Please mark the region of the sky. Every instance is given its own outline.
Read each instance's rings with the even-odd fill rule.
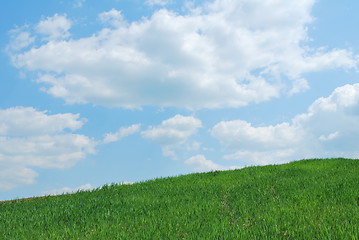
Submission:
[[[32,0],[13,0],[0,2],[0,200],[57,194],[97,188],[105,184],[138,182],[151,179],[206,171],[236,169],[256,165],[280,164],[308,158],[359,158],[359,33],[356,28],[359,22],[359,2],[352,0],[339,1],[331,0],[196,0],[188,1],[166,0]]]

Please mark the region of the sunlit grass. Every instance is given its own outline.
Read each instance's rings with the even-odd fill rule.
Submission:
[[[157,179],[131,185],[110,185],[92,191],[54,197],[50,196],[42,199],[18,200],[0,204],[0,239],[359,239],[359,161],[346,159],[318,159],[299,161],[281,165],[245,168],[238,170],[185,175],[180,177]]]

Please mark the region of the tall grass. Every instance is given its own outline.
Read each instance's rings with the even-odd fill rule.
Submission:
[[[359,239],[359,161],[347,159],[317,159],[299,161],[281,165],[245,168],[240,170],[192,174],[178,177],[158,179],[131,185],[107,185],[92,191],[54,197],[48,196],[43,199],[17,200],[0,204],[0,238],[5,239],[262,239]]]

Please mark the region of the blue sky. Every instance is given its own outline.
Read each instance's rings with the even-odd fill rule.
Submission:
[[[218,0],[206,1],[145,0],[70,0],[32,1],[14,0],[0,3],[0,200],[61,193],[94,188],[111,183],[144,181],[149,179],[204,171],[233,169],[253,165],[278,164],[306,158],[340,157],[359,158],[359,86],[358,82],[359,38],[357,30],[359,3],[355,1]]]

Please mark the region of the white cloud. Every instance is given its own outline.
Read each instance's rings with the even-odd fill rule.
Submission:
[[[173,117],[162,122],[160,126],[152,127],[148,130],[142,132],[142,135],[146,138],[159,142],[165,145],[174,145],[183,143],[185,141],[192,135],[203,125],[200,120],[193,117],[188,117],[180,115],[177,115]]]
[[[175,154],[173,149],[186,142],[188,138],[195,134],[198,128],[202,127],[202,124],[200,120],[193,117],[187,116],[177,115],[169,119],[163,121],[160,126],[151,127],[147,130],[141,132],[142,136],[145,138],[158,142],[162,145],[162,149],[165,156],[170,156],[175,158]]]
[[[155,12],[152,16],[127,24],[122,24],[123,20],[120,12],[114,9],[99,15],[104,24],[111,24],[113,28],[105,28],[87,38],[56,41],[51,39],[69,37],[68,30],[71,25],[66,16],[57,15],[41,22],[37,28],[51,37],[50,41],[26,51],[13,55],[13,62],[18,68],[38,72],[41,76],[38,81],[41,85],[45,84],[44,90],[55,97],[63,98],[67,103],[92,103],[100,105],[127,108],[139,108],[146,105],[166,107],[170,106],[193,109],[207,108],[236,107],[269,100],[283,93],[294,94],[309,89],[308,81],[302,77],[306,73],[331,68],[356,68],[357,58],[349,50],[338,49],[332,50],[312,49],[305,45],[308,41],[307,30],[312,20],[310,13],[315,0],[294,1],[280,0],[275,1],[243,0],[216,0],[198,7],[183,15],[164,9]]]
[[[290,146],[299,142],[303,139],[303,134],[301,134],[302,129],[291,125],[288,123],[283,123],[273,126],[258,127],[254,127],[249,123],[245,121],[239,120],[235,120],[231,121],[224,121],[219,123],[212,128],[211,134],[229,148],[236,148],[240,147],[252,149],[272,149],[273,147],[280,148],[284,148]]]
[[[230,154],[224,156],[224,159],[232,160],[233,159],[238,160],[240,161],[242,166],[250,166],[254,165],[256,166],[260,165],[277,164],[281,164],[289,162],[290,160],[294,160],[296,159],[292,159],[293,155],[296,153],[296,149],[287,148],[287,149],[279,149],[274,148],[273,150],[264,150],[260,151],[252,150],[248,151],[244,150],[244,151],[239,150],[234,153]]]
[[[194,169],[196,171],[202,172],[218,170],[224,170],[237,169],[242,167],[237,167],[233,166],[229,167],[225,167],[217,164],[210,160],[206,159],[206,157],[202,155],[195,155],[186,160],[185,163],[187,165]]]
[[[57,195],[73,193],[80,191],[89,191],[95,189],[95,187],[90,184],[86,184],[75,188],[63,187],[65,188],[51,190],[42,192],[42,195]]]
[[[105,135],[103,142],[104,144],[121,140],[123,138],[133,134],[139,131],[141,126],[140,124],[134,124],[134,125],[127,127],[123,127],[119,129],[116,133],[109,133]]]
[[[29,107],[18,107],[0,110],[0,163],[1,169],[0,186],[0,190],[7,190],[23,184],[30,184],[35,182],[36,173],[31,167],[48,168],[67,168],[72,166],[81,159],[85,158],[87,154],[91,154],[95,153],[96,142],[85,135],[75,134],[67,131],[73,131],[82,127],[84,120],[79,119],[79,114],[69,114],[71,113],[50,115],[45,112],[41,112]]]
[[[194,168],[197,171],[205,171],[218,170],[222,170],[222,168],[220,165],[216,164],[210,160],[208,160],[202,155],[197,155],[190,158],[185,161],[185,164],[190,166]]]
[[[20,164],[21,165],[14,165],[10,166],[5,162],[6,163],[3,162],[4,156],[5,155],[0,154],[0,191],[2,190],[6,191],[14,188],[20,185],[30,184],[34,184],[35,182],[35,178],[39,175],[33,170],[25,167]]]
[[[291,123],[282,123],[274,126],[254,127],[249,123],[241,120],[227,121],[220,122],[212,128],[211,132],[214,137],[218,139],[230,154],[228,154],[223,158],[230,159],[236,159],[248,165],[257,165],[286,162],[287,161],[305,158],[315,158],[336,157],[359,158],[359,84],[353,84],[336,88],[330,96],[317,99],[308,109],[307,113],[299,115],[293,118]]]
[[[10,42],[8,45],[8,49],[18,51],[29,46],[35,41],[35,37],[31,35],[31,34],[29,31],[28,26],[25,26],[21,28],[16,28],[12,30],[9,31],[10,38]]]
[[[110,11],[99,14],[99,18],[102,23],[110,24],[111,25],[115,27],[119,27],[124,24],[126,23],[120,11],[119,11],[115,9],[111,9]]]
[[[334,139],[338,137],[339,136],[339,132],[337,131],[333,133],[328,134],[330,135],[324,136],[326,135],[321,135],[319,138],[320,141],[329,141]]]
[[[10,165],[15,164],[15,165],[22,164],[26,166],[34,166],[44,168],[67,168],[72,166],[77,162],[85,157],[89,153],[95,153],[94,148],[95,142],[86,136],[77,134],[60,134],[58,135],[49,135],[25,137],[0,137],[0,150],[3,155],[1,161],[10,164]]]
[[[61,39],[65,39],[69,37],[70,33],[68,32],[71,27],[72,23],[71,22],[67,17],[66,15],[60,15],[56,14],[52,17],[48,17],[45,19],[39,22],[36,26],[36,32],[41,34],[46,35],[45,40],[54,41]]]
[[[290,89],[288,93],[289,95],[293,95],[298,93],[303,92],[309,89],[310,87],[308,81],[306,79],[300,78],[301,79],[296,79],[293,83],[293,85],[291,89]]]
[[[359,84],[355,84],[351,85],[349,84],[344,86],[336,88],[330,96],[326,98],[321,98],[317,100],[310,106],[309,110],[309,114],[313,114],[319,112],[334,112],[338,111],[339,112],[351,110],[355,109],[358,105],[359,97],[358,90],[359,92]]]
[[[16,108],[11,108],[0,110],[0,135],[15,136],[29,136],[50,134],[62,132],[66,129],[72,130],[76,130],[82,127],[86,119],[79,119],[79,114],[70,114],[72,113],[60,114],[48,115],[46,111],[38,111],[31,107],[14,107]]]

